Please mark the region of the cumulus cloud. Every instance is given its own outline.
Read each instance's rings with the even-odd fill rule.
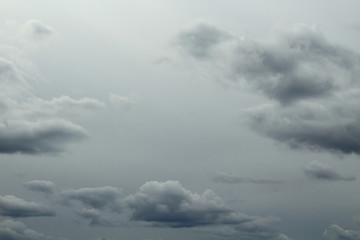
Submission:
[[[103,209],[107,207],[120,212],[120,206],[117,200],[119,199],[121,191],[119,188],[108,186],[103,187],[89,188],[83,188],[66,190],[62,192],[62,196],[67,200],[74,200],[79,201],[85,205],[85,206],[90,207],[96,209]]]
[[[53,187],[54,189],[55,184],[49,181],[41,180],[32,180],[34,181],[29,181],[24,183],[24,186],[28,189],[32,191],[41,192],[47,194],[52,194],[54,191]]]
[[[168,181],[164,182],[150,181],[141,186],[138,192],[132,195],[128,196],[125,200],[129,208],[133,211],[131,217],[133,220],[140,221],[144,221],[172,227],[190,227],[202,225],[209,225],[221,222],[227,222],[235,221],[230,210],[226,208],[222,200],[212,190],[207,190],[202,194],[193,193],[185,189],[178,181]]]
[[[330,240],[360,240],[360,232],[358,231],[350,230],[346,230],[337,225],[331,225],[324,231],[323,236],[325,239]]]
[[[81,140],[87,137],[85,130],[81,127],[70,122],[62,120],[40,120],[35,122],[23,121],[6,121],[0,122],[0,153],[18,153],[31,154],[54,153],[63,152],[65,144],[69,142]]]
[[[258,178],[242,177],[238,176],[228,173],[218,173],[216,177],[212,178],[215,182],[231,184],[242,183],[264,184],[277,184],[285,182],[282,180],[270,179],[262,178]]]
[[[8,219],[7,220],[1,221],[0,224],[0,239],[5,240],[67,240],[63,238],[57,238],[49,236],[39,233],[34,230],[30,229],[23,223],[19,221],[16,221]]]
[[[0,196],[0,215],[3,216],[18,218],[23,217],[29,217],[50,216],[54,216],[55,212],[49,208],[38,203],[32,202],[27,202],[24,200],[15,196],[11,195],[6,195],[4,196]]]
[[[211,54],[208,47],[201,48],[206,52],[201,54],[203,63],[206,59],[210,66],[215,66],[222,74],[222,78],[228,82],[237,83],[246,82],[268,98],[274,100],[266,105],[250,109],[250,126],[261,134],[286,144],[292,148],[306,148],[314,150],[321,150],[344,154],[360,154],[360,109],[358,105],[360,98],[360,85],[358,81],[360,77],[360,55],[339,45],[329,42],[319,29],[313,26],[297,25],[291,28],[277,28],[271,35],[258,39],[248,36],[221,38],[222,30],[215,30],[208,34],[211,39],[223,39],[219,41],[211,41],[211,52],[216,50],[217,54]],[[193,44],[186,44],[178,40],[178,46],[191,57],[198,59],[197,54],[192,52],[192,46],[196,46],[197,39],[187,38]],[[208,33],[200,31],[198,25],[189,30],[194,36]],[[178,35],[182,36],[183,32]]]
[[[310,163],[309,163],[304,170],[304,173],[310,178],[318,180],[337,181],[354,181],[356,178],[353,176],[349,177],[345,177],[333,170],[329,167],[324,164],[323,164],[319,162],[315,161]]]

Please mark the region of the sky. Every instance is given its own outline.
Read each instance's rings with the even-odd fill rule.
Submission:
[[[1,0],[0,5],[0,240],[11,240],[279,240],[360,240],[360,52],[360,2],[355,0],[303,1],[268,0],[126,1],[73,0],[49,1]]]

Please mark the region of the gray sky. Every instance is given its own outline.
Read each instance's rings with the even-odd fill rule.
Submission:
[[[360,168],[360,44],[359,1],[288,1],[282,0],[226,1],[74,1],[13,0],[0,1],[0,240],[119,240],[200,239],[229,240],[320,240],[360,239],[360,194],[359,190]]]

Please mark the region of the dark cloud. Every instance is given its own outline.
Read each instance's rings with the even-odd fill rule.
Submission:
[[[350,230],[346,230],[337,225],[331,225],[324,231],[323,236],[326,240],[360,240],[360,232],[358,231]]]
[[[34,230],[30,229],[24,224],[21,222],[8,219],[7,220],[1,221],[0,224],[0,239],[3,240],[67,240],[63,238],[57,238],[49,236],[39,233]]]
[[[183,40],[178,42],[179,46],[194,57],[213,61],[226,61],[224,71],[224,75],[234,80],[244,80],[253,85],[267,96],[278,101],[283,104],[289,104],[302,99],[323,97],[331,94],[339,87],[338,83],[344,81],[343,74],[350,74],[349,80],[354,80],[359,76],[358,67],[360,60],[359,55],[328,42],[317,28],[305,26],[298,26],[286,31],[279,31],[273,36],[259,40],[245,37],[237,38],[227,38],[223,31],[207,25],[198,25],[191,29],[180,33],[178,38]],[[211,54],[211,50],[217,47],[219,53],[215,56]]]
[[[46,194],[52,194],[54,191],[54,183],[50,182],[51,181],[37,180],[32,180],[34,181],[29,181],[25,183],[24,182],[24,186],[28,189],[32,191],[42,192]]]
[[[0,215],[3,216],[18,218],[23,217],[29,217],[50,216],[54,216],[55,212],[49,208],[38,203],[32,202],[27,202],[22,199],[15,196],[9,195],[5,195],[7,196],[0,196]]]
[[[161,182],[154,181],[145,183],[136,194],[128,196],[125,200],[129,208],[133,211],[131,216],[133,220],[149,222],[172,227],[190,227],[215,224],[222,222],[228,222],[237,221],[229,209],[225,207],[223,201],[212,190],[207,190],[201,195],[189,191],[182,187],[180,183],[176,181],[171,181]]]
[[[0,153],[17,153],[32,154],[55,153],[63,151],[65,144],[69,142],[81,140],[87,137],[85,130],[79,126],[69,122],[61,120],[47,120],[39,121],[41,120],[35,122],[23,121],[6,121],[0,122]]]
[[[67,190],[62,192],[62,196],[67,200],[76,200],[82,202],[86,206],[96,209],[102,209],[108,207],[116,211],[120,211],[120,206],[118,202],[120,196],[121,190],[117,188],[109,186],[103,186],[105,187],[87,188],[83,188]]]
[[[265,107],[258,107],[251,110],[250,123],[253,129],[266,136],[287,144],[292,148],[306,148],[314,150],[322,150],[345,154],[360,154],[360,109],[357,105],[360,101],[360,55],[339,45],[329,42],[317,28],[312,26],[298,25],[291,28],[276,29],[271,36],[258,38],[242,36],[238,38],[234,37],[222,38],[222,30],[214,30],[209,33],[201,31],[202,27],[196,26],[190,30],[180,33],[179,37],[188,32],[195,36],[200,35],[218,36],[222,40],[211,41],[210,47],[200,47],[202,59],[210,63],[206,66],[221,72],[224,79],[231,83],[246,82],[253,86],[267,97],[274,100]],[[180,48],[196,59],[200,58],[192,49],[199,44],[197,38],[188,38],[187,42],[178,41]],[[216,55],[210,54],[216,50]],[[214,29],[210,25],[206,28]]]
[[[232,175],[234,174],[224,173],[218,173],[217,176],[213,179],[215,182],[231,184],[242,183],[264,184],[277,184],[285,182],[282,180],[269,179],[261,178],[248,178]]]
[[[278,218],[270,216],[268,217],[252,216],[245,214],[232,211],[225,206],[221,198],[212,191],[207,189],[202,195],[186,190],[178,181],[168,181],[164,182],[150,181],[141,186],[138,192],[125,198],[124,202],[128,205],[129,209],[132,210],[131,219],[137,221],[144,221],[156,226],[162,226],[178,228],[179,227],[190,227],[207,232],[213,235],[233,239],[247,239],[252,240],[259,239],[288,240],[287,236],[281,233],[277,230],[276,225],[281,222]]]
[[[276,106],[268,106],[252,109],[250,112],[250,124],[253,129],[266,136],[287,144],[291,148],[297,149],[305,147],[312,150],[325,150],[337,153],[348,154],[360,154],[360,127],[358,123],[360,120],[360,112],[356,107],[355,99],[337,102],[339,103],[317,104],[305,104],[290,108],[280,108]],[[340,110],[342,105],[345,109]]]
[[[308,164],[304,170],[304,173],[310,178],[318,180],[337,181],[354,181],[356,178],[354,176],[350,177],[345,177],[338,173],[333,170],[327,166],[321,163],[315,161]]]
[[[100,211],[97,209],[93,209],[93,208],[91,209],[84,209],[80,211],[77,212],[77,215],[81,217],[90,221],[89,224],[91,226],[112,227],[118,226],[114,224],[114,222],[110,220],[103,217],[104,214]]]

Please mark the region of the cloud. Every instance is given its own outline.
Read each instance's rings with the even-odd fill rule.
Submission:
[[[121,191],[119,188],[108,186],[103,187],[89,188],[83,188],[66,190],[62,192],[62,196],[67,200],[76,200],[82,202],[86,206],[96,209],[102,209],[108,207],[116,211],[120,211],[120,206],[117,201],[119,199]]]
[[[34,181],[29,181],[25,183],[24,184],[25,187],[30,190],[33,191],[41,192],[47,194],[52,194],[54,191],[53,187],[54,189],[55,184],[49,181],[39,180],[32,180]]]
[[[28,228],[27,227],[26,225],[19,221],[15,221],[10,219],[6,219],[6,220],[0,222],[0,239],[3,240],[67,240],[63,238],[57,238],[45,235]]]
[[[224,76],[228,76],[235,81],[244,80],[254,86],[268,97],[276,100],[283,104],[290,104],[301,99],[312,98],[317,98],[329,95],[337,89],[339,83],[348,83],[354,80],[359,76],[358,69],[359,55],[336,45],[329,43],[317,28],[304,25],[297,25],[290,29],[278,29],[271,37],[259,39],[250,38],[243,36],[239,38],[226,36],[223,31],[211,26],[202,24],[179,33],[177,37],[179,47],[193,57],[208,60],[212,62],[225,61],[228,68],[224,68]],[[210,51],[214,48],[218,49],[218,54],[214,56]],[[344,74],[349,74],[345,80]]]
[[[356,178],[354,176],[350,177],[345,177],[336,172],[327,166],[319,162],[315,161],[310,163],[309,163],[304,170],[305,175],[309,177],[310,178],[318,180],[337,181],[354,181]]]
[[[73,142],[86,139],[88,135],[85,130],[80,126],[75,124],[64,118],[75,111],[79,114],[79,109],[96,109],[104,107],[105,104],[93,98],[85,97],[78,99],[74,99],[68,96],[55,97],[50,100],[46,100],[33,94],[31,91],[38,82],[40,77],[32,63],[27,58],[25,54],[20,47],[6,46],[0,44],[0,81],[0,153],[11,154],[17,153],[26,154],[54,154],[65,151],[67,144]],[[23,30],[36,38],[42,38],[53,34],[53,29],[37,20],[32,20],[23,25]]]
[[[208,59],[211,55],[211,51],[213,47],[222,42],[230,38],[230,36],[224,31],[218,29],[212,26],[205,24],[198,24],[193,28],[184,30],[178,35],[176,40],[176,44],[184,49],[188,53],[196,58],[201,59]]]
[[[201,195],[189,191],[182,187],[180,183],[176,181],[168,181],[164,182],[150,181],[141,186],[138,192],[132,195],[128,196],[125,200],[129,208],[133,211],[131,217],[134,221],[144,221],[172,227],[191,227],[195,226],[216,224],[220,222],[233,221],[230,210],[225,207],[223,201],[212,190],[207,190]]]
[[[81,127],[69,122],[62,120],[39,120],[35,122],[23,121],[6,121],[0,122],[0,153],[14,153],[33,154],[56,153],[60,152],[64,150],[64,145],[69,142],[82,140],[87,137],[85,130]]]
[[[287,144],[290,148],[297,149],[305,148],[317,151],[328,151],[343,154],[360,154],[360,127],[358,123],[360,120],[360,111],[356,109],[356,100],[360,100],[357,95],[356,97],[345,100],[340,98],[335,98],[333,102],[325,104],[309,103],[299,104],[291,108],[283,108],[272,105],[263,106],[251,109],[249,112],[250,119],[249,124],[253,129],[259,133],[283,143]]]
[[[242,183],[264,184],[277,184],[285,182],[282,180],[271,179],[259,178],[248,178],[232,175],[234,174],[224,173],[218,173],[216,177],[213,179],[215,182],[231,184]]]
[[[125,96],[114,94],[110,94],[109,97],[110,102],[114,105],[118,105],[125,109],[131,109],[132,107],[135,103],[138,96],[138,95],[133,93],[127,96]]]
[[[29,217],[50,216],[54,216],[55,212],[49,208],[38,203],[32,202],[27,202],[22,199],[15,196],[10,195],[6,195],[4,196],[0,196],[0,215],[3,216],[18,218],[23,217]]]
[[[23,34],[28,36],[30,37],[34,40],[42,40],[46,38],[47,38],[55,33],[55,30],[51,27],[45,24],[38,20],[34,19],[30,20],[28,20],[22,27]]]
[[[330,240],[360,240],[360,232],[358,231],[350,230],[346,230],[337,225],[331,225],[324,231],[323,236],[325,239]]]
[[[219,39],[204,45],[210,47],[201,47],[199,66],[205,66],[207,71],[215,69],[220,72],[225,83],[247,83],[260,93],[272,100],[265,105],[252,108],[249,112],[249,125],[256,131],[265,136],[286,144],[294,149],[305,148],[318,151],[328,151],[339,154],[360,154],[360,109],[357,105],[360,101],[360,85],[358,81],[360,77],[360,54],[328,41],[319,29],[313,26],[301,25],[296,25],[290,28],[275,28],[270,35],[259,38],[246,36],[222,38],[222,30],[207,26],[211,31],[202,31],[203,26],[196,26],[190,29],[179,33],[177,38],[189,32],[194,36],[198,34],[203,37],[186,38],[189,43],[185,41],[178,41],[178,49],[194,59],[199,59],[198,54],[193,49],[201,38]],[[207,65],[201,64],[205,62],[209,63]]]
[[[110,220],[103,217],[104,214],[100,211],[98,209],[94,209],[93,208],[89,209],[82,209],[81,211],[77,211],[77,215],[85,219],[90,220],[89,226],[93,226],[109,227],[113,227],[117,226],[114,222]]]

